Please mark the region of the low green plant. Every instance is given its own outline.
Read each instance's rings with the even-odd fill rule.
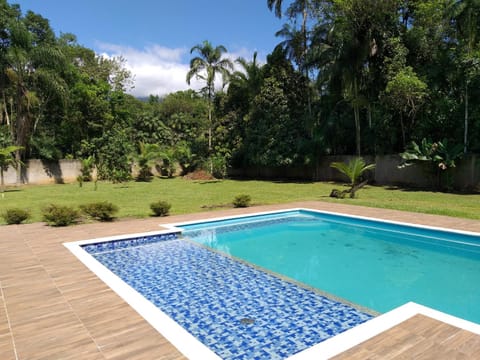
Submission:
[[[463,157],[463,144],[450,144],[447,139],[441,141],[433,142],[424,138],[419,145],[413,140],[403,153],[399,153],[404,161],[397,167],[402,168],[415,164],[424,163],[430,165],[425,168],[432,175],[433,186],[439,189],[450,191],[453,189],[453,172],[456,167],[456,162]]]
[[[233,206],[236,208],[242,208],[249,207],[251,204],[251,196],[246,194],[242,194],[236,196],[233,201]]]
[[[74,224],[78,222],[80,215],[78,211],[72,207],[68,206],[58,205],[54,204],[50,204],[42,209],[42,213],[43,219],[48,225],[53,226],[66,226]]]
[[[82,178],[81,183],[91,181],[92,179],[92,172],[94,168],[95,164],[95,158],[92,156],[88,156],[87,158],[81,159],[81,175],[78,176]],[[80,184],[80,179],[79,181],[77,177],[77,182],[78,180]]]
[[[171,209],[171,204],[165,201],[161,200],[157,201],[150,204],[150,207],[155,217],[156,216],[165,216],[169,215],[170,207]]]
[[[226,178],[227,174],[227,161],[225,157],[219,154],[215,155],[212,155],[208,160],[210,168],[211,175],[217,179],[222,179]]]
[[[97,202],[86,204],[80,205],[80,208],[84,214],[93,219],[100,221],[112,221],[114,218],[114,214],[118,212],[119,208],[112,203],[107,201]]]
[[[8,225],[15,224],[20,224],[30,218],[30,213],[27,211],[23,209],[19,208],[9,208],[4,211],[1,216],[2,216],[5,221]]]
[[[375,168],[375,164],[369,164],[367,165],[364,159],[360,157],[352,158],[348,163],[340,162],[332,162],[329,166],[336,169],[347,177],[350,181],[350,188],[342,191],[335,189],[334,188],[330,194],[330,197],[343,198],[345,197],[348,192],[350,198],[355,198],[356,192],[368,183],[368,179],[361,182],[359,181],[364,173]]]

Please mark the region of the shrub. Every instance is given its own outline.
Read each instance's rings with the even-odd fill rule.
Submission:
[[[81,160],[81,167],[80,172],[81,170],[81,175],[78,176],[81,177],[81,183],[91,181],[92,179],[92,172],[94,168],[95,164],[95,161],[94,157],[90,156],[89,157],[82,159]]]
[[[80,208],[86,215],[93,219],[101,221],[109,221],[113,220],[114,216],[113,215],[118,211],[118,207],[110,202],[104,201],[105,202],[88,203],[90,204],[81,205]]]
[[[75,209],[69,206],[65,206],[52,204],[45,207],[42,211],[43,219],[48,225],[55,226],[67,226],[78,222],[79,218],[79,212]]]
[[[222,179],[226,178],[227,174],[227,161],[225,157],[221,155],[213,155],[208,160],[211,174],[217,179]]]
[[[236,208],[249,207],[251,203],[251,196],[246,194],[242,194],[237,196],[236,196],[233,201],[233,206]]]
[[[171,204],[165,201],[160,200],[160,201],[155,202],[150,204],[150,207],[154,214],[154,216],[165,216],[169,215],[169,211],[171,207]]]
[[[15,224],[20,224],[24,221],[28,219],[30,217],[30,213],[28,211],[18,208],[9,208],[11,209],[6,209],[2,216],[5,221],[8,225]]]

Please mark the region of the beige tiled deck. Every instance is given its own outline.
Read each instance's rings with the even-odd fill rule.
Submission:
[[[71,254],[61,243],[107,236],[158,230],[159,218],[139,220],[124,220],[106,224],[98,223],[81,225],[65,228],[52,228],[40,223],[17,226],[0,226],[0,359],[184,359],[181,354],[121,299]],[[411,358],[434,359],[453,359],[480,358],[480,337],[419,315],[341,355],[337,359],[404,359]],[[166,223],[295,207],[305,207],[428,225],[480,232],[480,222],[453,218],[318,202],[305,202],[284,205],[255,207],[243,210],[235,209],[181,216],[172,216],[160,220]]]

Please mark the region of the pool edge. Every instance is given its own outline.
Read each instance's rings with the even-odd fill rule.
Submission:
[[[154,235],[182,231],[181,225],[202,222],[202,219],[168,224],[158,224],[166,230],[132,234],[128,234],[63,243],[66,248],[89,269],[145,319],[150,324],[188,358],[195,359],[221,359],[169,317],[162,313],[166,318],[159,317],[154,321],[167,322],[172,322],[171,326],[181,329],[173,329],[179,333],[175,335],[170,334],[171,328],[168,332],[158,329],[165,327],[152,324],[149,312],[153,310],[144,304],[145,310],[139,309],[135,306],[141,300],[122,294],[129,289],[116,290],[108,281],[112,281],[111,276],[115,277],[114,282],[120,281],[127,287],[156,309],[153,305],[106,268],[79,246],[98,242],[119,240],[131,237]],[[318,359],[326,359],[339,354],[385,331],[418,314],[422,314],[480,335],[480,325],[441,312],[415,303],[410,302],[401,306],[309,348],[291,356],[287,359],[294,360],[312,359],[312,356]],[[251,213],[240,216],[236,215],[206,219],[203,221],[212,221],[292,211],[308,211],[323,214],[328,214],[401,225],[478,236],[480,233],[448,228],[436,227],[382,219],[307,208],[291,208],[279,210]],[[188,337],[193,338],[201,347],[192,346]],[[100,275],[95,269],[97,265],[103,268],[103,272],[109,272]],[[124,287],[117,283],[115,286]],[[187,347],[185,341],[189,342]]]

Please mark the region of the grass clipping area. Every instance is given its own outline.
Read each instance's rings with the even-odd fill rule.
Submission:
[[[480,194],[467,195],[421,191],[412,191],[376,186],[367,186],[357,193],[357,199],[333,199],[328,197],[333,187],[339,188],[339,184],[320,182],[303,183],[291,182],[240,180],[189,180],[181,178],[155,179],[151,182],[131,182],[119,184],[100,182],[96,191],[93,183],[85,182],[81,188],[76,184],[32,185],[8,188],[3,199],[0,199],[0,212],[8,208],[16,207],[31,211],[31,222],[41,221],[41,208],[50,204],[68,205],[77,208],[82,204],[108,200],[119,207],[118,217],[132,217],[139,218],[151,216],[150,203],[160,200],[168,201],[172,206],[169,214],[184,214],[232,206],[233,199],[240,194],[247,194],[251,196],[253,205],[261,205],[313,200],[409,211],[474,219],[480,219]]]

